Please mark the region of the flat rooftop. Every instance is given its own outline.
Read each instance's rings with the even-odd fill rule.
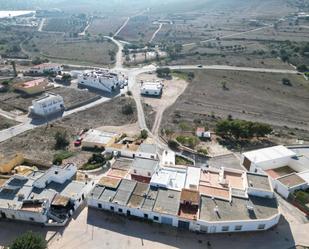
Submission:
[[[136,186],[130,198],[127,206],[129,207],[136,208],[141,208],[144,201],[149,191],[149,184],[138,182],[137,182]]]
[[[273,190],[271,188],[269,179],[267,175],[262,175],[250,173],[247,173],[248,187],[250,187],[264,190],[269,191]]]
[[[121,170],[125,169],[125,170],[130,168],[133,162],[133,160],[122,158],[118,159],[116,159],[116,160],[112,166],[110,166],[114,169],[121,169]]]
[[[120,205],[126,205],[128,202],[134,189],[136,185],[136,181],[129,180],[127,179],[123,179],[120,184],[117,191],[115,196],[114,197],[113,202],[116,203]]]
[[[148,211],[152,211],[156,202],[158,194],[158,190],[156,189],[150,189],[146,196],[144,201],[141,207],[143,210]]]
[[[148,171],[154,171],[157,167],[159,163],[157,160],[148,159],[140,158],[135,158],[134,162],[133,163],[132,168],[139,169],[147,170]]]
[[[230,168],[235,169],[244,170],[241,165],[240,159],[233,154],[228,154],[226,155],[216,156],[209,159],[208,164],[209,167],[215,168],[219,169],[223,167],[226,168]]]
[[[266,170],[265,171],[268,175],[274,179],[276,179],[276,178],[291,174],[291,173],[295,173],[297,172],[288,166],[284,166],[282,167]]]
[[[233,196],[231,204],[229,201],[214,199],[214,200],[210,197],[201,196],[200,215],[200,219],[207,221],[222,221],[243,220],[247,220],[264,219],[269,218],[278,213],[278,206],[277,202],[275,198],[265,198],[253,196],[249,196],[249,199],[234,197]],[[215,211],[218,210],[218,212]]]
[[[105,188],[105,187],[98,185],[96,185],[92,190],[89,195],[89,197],[95,199],[99,199]]]
[[[261,149],[247,152],[246,152],[242,154],[252,162],[257,163],[259,163],[274,160],[281,159],[279,158],[291,157],[296,156],[296,153],[293,151],[285,147],[286,146],[278,145],[280,146],[275,146]]]
[[[160,189],[158,192],[157,200],[153,209],[153,211],[164,214],[174,215],[177,216],[178,214],[180,203],[180,197],[181,193],[178,191],[170,190],[166,190]]]
[[[100,194],[99,200],[103,201],[104,202],[109,202],[113,200],[115,195],[116,195],[116,192],[118,191],[114,190],[105,188],[101,195]]]
[[[153,174],[150,183],[153,187],[154,186],[164,187],[170,189],[178,190],[180,191],[185,185],[186,178],[187,174],[186,169],[181,168],[167,167],[163,167]]]
[[[288,187],[292,187],[303,184],[304,184],[308,183],[302,178],[296,174],[294,173],[292,173],[292,174],[281,177],[277,179],[280,182],[284,185]]]
[[[154,144],[148,144],[142,143],[139,148],[139,151],[142,152],[147,153],[156,154],[157,150],[157,146]]]
[[[125,178],[129,171],[129,169],[123,169],[114,168],[110,169],[107,173],[107,176],[110,177],[121,179]]]
[[[121,180],[120,179],[106,176],[103,176],[100,180],[98,184],[98,185],[109,188],[116,189],[119,185]]]

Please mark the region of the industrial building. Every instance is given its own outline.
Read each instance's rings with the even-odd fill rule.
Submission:
[[[38,99],[32,101],[32,105],[29,109],[29,113],[34,115],[41,116],[46,116],[60,112],[64,111],[65,107],[63,98],[60,95],[52,93],[48,93],[42,97]]]

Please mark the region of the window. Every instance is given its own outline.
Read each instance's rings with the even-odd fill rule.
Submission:
[[[148,214],[144,214],[144,218],[147,219],[148,219]]]
[[[137,172],[135,169],[134,171],[135,175]]]
[[[15,215],[10,216],[13,218],[11,219],[15,219]]]
[[[151,173],[149,172],[146,174],[149,176],[151,176]]]
[[[240,225],[236,225],[234,230],[237,231],[238,231],[242,230],[242,226]]]
[[[102,208],[102,204],[99,203],[98,206],[98,208],[102,209],[100,208]]]
[[[258,227],[259,230],[261,230],[265,229],[265,224],[259,224]]]
[[[154,155],[151,155],[151,159],[154,159]]]
[[[30,221],[34,221],[35,219],[32,217],[29,218]]]
[[[114,211],[114,207],[112,205],[110,208],[111,211]]]
[[[223,233],[225,231],[229,231],[229,226],[223,226],[222,229]]]
[[[118,212],[122,213],[123,211],[124,210],[120,208],[119,207]]]
[[[130,210],[127,210],[127,215],[130,216],[131,214]]]
[[[154,216],[153,218],[156,222],[157,220],[158,222],[159,218],[158,216]]]

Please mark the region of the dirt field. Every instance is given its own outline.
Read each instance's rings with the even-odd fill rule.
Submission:
[[[136,110],[133,115],[124,115],[121,110],[123,105],[130,103],[134,105],[134,101],[127,98],[118,98],[90,109],[72,115],[52,124],[32,130],[15,137],[0,144],[0,153],[6,155],[12,153],[20,152],[28,156],[27,157],[39,159],[46,161],[51,161],[56,151],[54,147],[55,143],[54,136],[57,131],[66,131],[71,142],[75,139],[77,132],[84,128],[91,128],[100,127],[106,125],[124,125],[130,123],[136,123],[137,119]]]
[[[0,115],[0,130],[6,129],[16,125],[19,123],[17,122],[15,122],[15,121],[4,117]]]
[[[102,17],[98,17],[94,19],[88,30],[89,33],[93,35],[103,34],[104,35],[108,35],[111,33],[115,33],[119,27],[123,24],[126,19],[126,17],[116,16],[106,16]]]
[[[152,126],[149,124],[153,132],[157,134],[159,131],[161,121],[163,113],[165,109],[172,105],[177,99],[185,90],[188,84],[185,80],[174,77],[173,79],[163,81],[164,86],[163,91],[161,98],[143,97],[142,100],[145,104],[150,105],[156,113],[155,119],[153,121],[148,119],[148,123],[153,122]],[[157,80],[161,80],[154,74],[142,74],[137,78],[137,82],[140,82],[140,80],[146,81],[150,81],[154,82]]]
[[[309,129],[309,114],[307,110],[309,91],[309,83],[302,76],[294,75],[271,74],[246,72],[240,72],[208,70],[195,71],[195,79],[188,86],[186,90],[176,102],[164,114],[162,127],[179,130],[179,122],[186,122],[192,125],[194,121],[200,121],[205,122],[208,126],[213,127],[218,117],[225,118],[229,115],[235,118],[258,121],[268,123],[277,127],[288,127],[307,130]],[[293,86],[287,86],[282,84],[282,78],[289,78]],[[222,82],[226,82],[227,91],[223,89]],[[297,134],[297,129],[292,131]]]
[[[158,27],[158,25],[156,25],[152,24],[153,19],[151,17],[147,16],[138,16],[131,18],[127,25],[125,27],[119,34],[118,36],[123,39],[127,41],[134,42],[139,42],[146,43],[150,40],[152,35]]]
[[[24,45],[25,50],[29,52],[33,57],[38,56],[43,56],[47,58],[52,60],[63,61],[64,63],[79,64],[88,64],[105,65],[109,65],[114,63],[109,54],[109,51],[117,52],[117,47],[112,43],[108,41],[97,41],[95,37],[91,37],[87,40],[78,38],[79,39],[66,38],[61,35],[53,34],[39,34],[30,40],[28,44]]]
[[[0,93],[0,97],[1,109],[8,111],[19,110],[25,112],[23,113],[28,113],[28,108],[32,105],[32,101],[41,97],[44,96],[45,92],[39,95],[26,97],[21,96],[19,93],[13,92],[8,92],[4,93]],[[68,109],[80,103],[95,97],[95,94],[86,90],[82,90],[70,88],[62,87],[60,88],[55,88],[50,90],[49,92],[60,94],[64,99],[65,107]]]

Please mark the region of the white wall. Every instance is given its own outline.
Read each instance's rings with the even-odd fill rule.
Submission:
[[[30,222],[45,223],[47,222],[47,216],[48,215],[37,212],[33,212],[21,210],[7,209],[0,209],[0,214],[1,212],[5,213],[5,214],[8,219],[24,221]],[[14,218],[12,217],[15,216]]]
[[[266,230],[272,227],[278,223],[280,218],[280,214],[277,214],[269,219],[259,220],[254,220],[236,221],[214,222],[207,222],[202,220],[198,220],[195,225],[192,225],[192,228],[196,229],[200,229],[201,227],[202,226],[207,227],[207,233],[217,233],[232,232],[236,232],[253,231]],[[265,224],[265,228],[263,229],[258,229],[259,224]],[[226,231],[222,231],[223,226],[228,226],[230,230]],[[235,230],[235,226],[239,226],[238,225],[242,226],[242,230]]]

